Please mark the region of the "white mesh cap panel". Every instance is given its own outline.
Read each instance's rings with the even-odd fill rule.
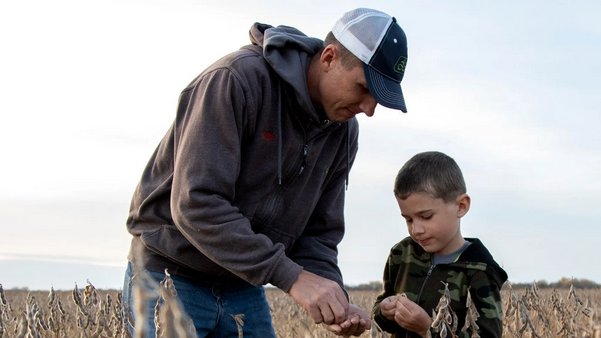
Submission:
[[[332,29],[332,33],[340,43],[362,61],[368,65],[392,21],[392,17],[385,13],[371,9],[359,8],[344,14],[336,23]]]

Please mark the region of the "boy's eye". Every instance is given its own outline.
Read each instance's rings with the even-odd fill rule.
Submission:
[[[432,214],[425,214],[427,215],[422,215],[421,218],[425,220],[428,220],[432,218]]]

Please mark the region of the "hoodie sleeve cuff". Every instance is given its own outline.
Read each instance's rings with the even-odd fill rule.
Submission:
[[[277,287],[287,293],[297,279],[303,268],[299,265],[291,260],[289,257],[283,256],[278,263],[275,268],[269,282],[276,287]]]

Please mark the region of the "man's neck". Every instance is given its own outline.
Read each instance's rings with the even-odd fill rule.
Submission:
[[[309,95],[313,104],[318,111],[322,110],[321,98],[319,90],[320,68],[320,53],[315,53],[312,58],[307,71],[307,83]]]

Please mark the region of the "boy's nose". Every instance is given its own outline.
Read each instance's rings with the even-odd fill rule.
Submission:
[[[417,235],[415,234],[420,234],[424,233],[424,228],[421,224],[417,223],[413,223],[412,226],[412,234]]]

